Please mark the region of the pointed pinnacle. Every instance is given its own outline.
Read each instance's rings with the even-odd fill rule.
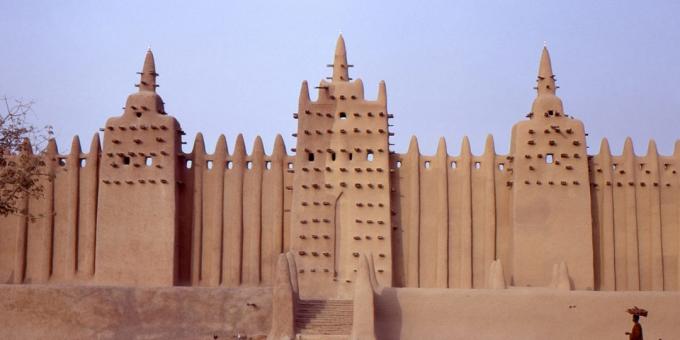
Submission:
[[[299,103],[307,103],[311,101],[310,97],[308,84],[306,80],[302,82],[299,95]]]
[[[219,160],[226,159],[226,158],[228,154],[228,147],[227,143],[226,138],[223,133],[219,135],[215,148],[214,154],[216,159],[221,159]]]
[[[336,46],[334,58],[332,81],[348,81],[349,77],[347,59],[345,43],[343,36],[340,34],[337,41]]]
[[[46,149],[46,154],[50,156],[57,155],[58,155],[58,149],[56,141],[54,138],[50,138],[52,139],[49,139]]]
[[[550,56],[547,48],[543,47],[539,65],[537,85],[537,91],[539,95],[544,94],[556,94],[556,86],[555,79],[552,68]]]
[[[82,150],[80,140],[78,135],[74,135],[73,139],[72,140],[70,152],[71,154],[79,156]]]
[[[243,135],[239,134],[236,139],[236,141],[234,147],[234,151],[232,157],[236,160],[241,160],[245,159],[247,155],[246,153],[246,149]]]
[[[549,78],[553,77],[553,73],[552,69],[550,56],[547,47],[542,48],[542,52],[540,60],[538,76],[544,78]]]
[[[647,156],[654,155],[655,157],[658,156],[658,152],[656,143],[654,139],[650,139],[648,145]]]
[[[673,157],[677,158],[680,157],[680,140],[676,140],[674,144],[674,146]]]
[[[97,155],[101,152],[100,139],[99,133],[95,133],[92,138],[89,151],[89,155],[92,156],[97,157]]]
[[[604,156],[608,158],[611,154],[609,143],[606,137],[601,140],[600,149],[599,153]]]
[[[464,136],[461,145],[460,156],[470,156],[472,155],[471,148],[468,136]]]
[[[206,152],[203,134],[199,132],[196,136],[195,139],[193,147],[192,153],[196,154],[197,153],[205,154]]]
[[[254,141],[253,146],[252,153],[253,155],[258,154],[262,154],[263,156],[264,152],[265,154],[263,141],[261,137],[262,136],[257,135]]]
[[[286,154],[285,144],[283,138],[280,134],[277,134],[274,144],[273,149],[272,155],[272,159],[283,159],[283,158]]]
[[[623,155],[628,155],[635,156],[633,144],[631,137],[627,137],[624,142]]]
[[[378,94],[377,99],[377,101],[383,105],[386,105],[387,103],[386,85],[384,80],[381,80],[379,84]]]
[[[153,54],[149,48],[146,53],[142,73],[141,71],[140,82],[139,87],[140,91],[150,91],[155,92],[157,86],[156,82],[156,78],[158,74],[156,73],[155,62]]]
[[[484,152],[485,155],[495,155],[495,146],[493,136],[490,134],[488,134],[486,138]]]
[[[436,153],[436,155],[442,157],[446,157],[447,155],[447,148],[445,139],[443,136],[439,138]]]
[[[410,154],[412,153],[419,154],[419,147],[417,137],[414,135],[412,135],[409,143],[408,150],[407,152]]]

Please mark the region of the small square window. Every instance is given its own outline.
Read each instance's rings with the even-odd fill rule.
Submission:
[[[367,161],[369,161],[369,162],[374,160],[374,156],[373,152],[369,150],[368,152],[367,150],[366,157]]]

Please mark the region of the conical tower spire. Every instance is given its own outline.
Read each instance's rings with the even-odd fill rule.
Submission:
[[[332,81],[349,81],[349,75],[348,70],[349,66],[347,62],[347,57],[345,43],[343,36],[340,34],[337,41],[336,46],[334,57],[334,61],[332,66],[333,70]]]
[[[556,90],[555,77],[553,73],[552,68],[550,56],[548,50],[546,46],[544,46],[542,52],[540,60],[537,83],[537,90],[539,95],[545,93],[555,94]]]
[[[138,85],[140,91],[150,91],[155,92],[156,87],[159,87],[156,83],[156,78],[158,75],[156,72],[154,57],[152,52],[150,48],[149,48],[146,53],[145,59],[142,72],[139,72],[140,76],[140,82]]]
[[[556,96],[556,87],[555,77],[553,73],[550,56],[547,47],[544,46],[542,52],[539,65],[537,84],[537,96],[534,101],[532,107],[532,113],[531,118],[545,116],[543,117],[560,116],[564,114],[562,102],[560,98]]]

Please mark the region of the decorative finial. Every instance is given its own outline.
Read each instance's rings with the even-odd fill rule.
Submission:
[[[537,117],[543,116],[548,117],[553,113],[565,114],[564,112],[561,100],[556,95],[556,82],[551,63],[550,55],[547,47],[543,47],[541,53],[536,88],[537,92],[537,96],[533,103],[531,112]]]
[[[543,47],[547,47],[547,42],[545,39],[543,42]]]
[[[332,81],[349,81],[348,66],[346,53],[345,42],[341,33],[337,40],[335,52],[334,57]]]
[[[156,82],[156,78],[157,74],[155,68],[155,62],[152,51],[149,49],[146,53],[142,72],[141,73],[139,87],[140,91],[151,91],[155,92],[157,86]]]

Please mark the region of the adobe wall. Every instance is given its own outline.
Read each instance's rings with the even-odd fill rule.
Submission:
[[[53,140],[45,152],[46,172],[55,176],[51,182],[43,179],[44,197],[21,202],[37,219],[14,216],[0,219],[0,283],[95,283],[99,284],[227,287],[271,285],[277,254],[291,250],[296,254],[303,293],[349,291],[360,253],[373,254],[379,282],[384,286],[435,288],[485,288],[490,262],[499,259],[508,285],[547,286],[550,282],[550,266],[565,260],[576,289],[615,290],[680,290],[680,158],[680,146],[672,156],[659,155],[653,142],[645,156],[636,156],[629,139],[621,155],[612,155],[605,139],[598,155],[587,155],[582,123],[564,115],[546,49],[539,70],[539,93],[528,119],[515,125],[510,155],[495,154],[493,137],[488,137],[482,155],[473,155],[466,137],[458,155],[450,155],[443,137],[434,155],[422,155],[414,137],[406,153],[390,152],[386,89],[381,82],[376,100],[365,100],[361,80],[350,81],[343,40],[339,39],[331,80],[320,83],[318,100],[312,101],[305,81],[300,95],[296,155],[288,155],[281,137],[277,135],[271,155],[266,155],[263,141],[256,137],[249,155],[243,136],[238,136],[230,152],[225,136],[220,137],[212,153],[207,152],[201,134],[196,137],[192,152],[182,153],[180,125],[163,110],[163,102],[155,92],[155,67],[149,51],[140,80],[140,92],[132,94],[122,116],[110,119],[104,129],[103,151],[97,134],[83,153],[78,137],[73,140],[69,154],[60,154]]]
[[[36,285],[0,285],[0,338],[5,339],[196,339],[235,339],[238,334],[263,340],[271,325],[271,307],[272,296],[270,288],[167,288],[93,287],[84,286]]]
[[[680,325],[677,321],[677,316],[680,312],[680,292],[600,292],[578,291],[567,292],[537,288],[522,288],[503,290],[422,289],[402,288],[384,288],[376,298],[376,333],[378,339],[436,339],[440,338],[483,339],[624,339],[632,327],[631,316],[625,311],[635,305],[649,310],[649,317],[641,320],[645,337],[651,339],[674,339],[680,332]]]
[[[608,142],[604,138],[598,154],[590,157],[590,167],[594,244],[596,255],[595,268],[597,275],[597,288],[601,290],[680,290],[680,264],[679,260],[680,238],[680,180],[677,170],[680,165],[680,145],[676,144],[675,153],[671,156],[659,155],[654,141],[650,141],[646,156],[635,156],[631,139],[626,140],[622,154],[617,156],[611,154]]]
[[[212,155],[206,152],[201,134],[196,137],[192,153],[180,155],[180,175],[181,183],[179,197],[180,251],[181,268],[180,283],[194,286],[225,287],[272,285],[277,256],[290,247],[289,230],[292,172],[294,168],[294,159],[286,154],[282,136],[277,136],[272,155],[265,155],[262,140],[257,136],[251,154],[247,154],[244,140],[241,135],[237,136],[233,152],[229,152],[225,136],[220,136]]]
[[[0,283],[64,283],[89,281],[93,279],[95,256],[95,237],[100,149],[99,138],[96,134],[92,140],[89,153],[82,153],[78,137],[74,138],[69,155],[59,154],[54,140],[49,141],[44,158],[46,164],[45,171],[54,176],[51,181],[41,176],[40,183],[43,187],[43,197],[23,201],[24,206],[36,219],[19,216],[0,217],[1,239],[0,253]]]
[[[391,154],[391,172],[392,186],[394,267],[395,287],[448,288],[485,288],[486,272],[491,261],[500,258],[506,268],[511,268],[510,257],[511,232],[509,216],[511,187],[508,183],[510,178],[510,157],[495,154],[493,138],[488,136],[483,155],[476,156],[471,153],[468,139],[464,138],[459,156],[448,155],[445,139],[440,139],[436,154],[432,156],[420,155],[416,137],[412,138],[407,154]]]

